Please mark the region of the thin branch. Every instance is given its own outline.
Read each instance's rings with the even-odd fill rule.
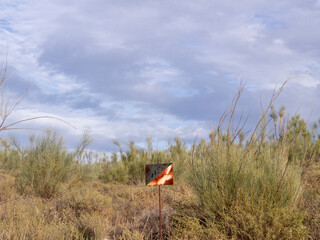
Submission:
[[[34,128],[26,128],[20,127],[22,128],[8,128],[4,130],[32,130],[41,131],[44,129]]]
[[[199,131],[198,131],[195,137],[194,141],[192,145],[192,157],[191,162],[193,167],[194,160],[195,148],[197,140],[199,133]]]
[[[250,141],[248,142],[251,142],[262,120],[264,119],[268,112],[270,108],[273,103],[278,97],[282,91],[285,85],[288,81],[287,79],[280,87],[277,91],[276,87],[273,92],[273,94],[270,100],[269,104],[266,109],[263,113],[256,126],[250,138]]]
[[[0,129],[2,128],[7,118],[13,111],[22,101],[25,97],[28,91],[29,87],[29,84],[28,86],[22,97],[13,105],[9,111],[5,113],[1,123],[0,125]]]
[[[1,76],[0,87],[0,89],[2,85],[3,85],[7,78],[6,79],[7,69],[7,58],[8,52],[6,55],[4,67],[2,66],[4,65],[1,65],[0,74]]]
[[[10,127],[20,123],[29,121],[39,119],[43,119],[45,118],[50,119],[54,119],[62,122],[74,128],[74,129],[78,129],[76,127],[69,123],[59,118],[50,116],[41,116],[37,117],[34,117],[21,120],[15,122],[5,126],[1,128],[0,127],[0,132],[5,130],[12,129],[11,127],[10,129]]]
[[[249,114],[248,114],[245,121],[243,123],[240,129],[238,130],[237,130],[236,134],[235,134],[233,139],[232,142],[233,143],[237,137],[244,128],[248,120],[249,116]],[[246,132],[249,133],[249,131]]]
[[[252,147],[255,145],[259,138],[258,137],[255,141],[254,138],[255,134],[262,121],[266,116],[274,101],[275,101],[282,91],[285,85],[289,80],[290,79],[288,79],[284,81],[284,83],[279,87],[281,88],[277,89],[277,84],[274,90],[268,106],[267,107],[260,118],[254,130],[251,135],[250,140],[249,140],[247,149],[245,153],[242,158],[244,159],[247,155]],[[241,161],[238,171],[237,175],[238,177],[240,173],[243,165],[243,162]]]

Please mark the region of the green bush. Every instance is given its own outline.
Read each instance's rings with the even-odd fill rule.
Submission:
[[[247,143],[244,147],[241,140],[235,141],[242,131],[240,121],[237,127],[233,128],[233,116],[238,98],[235,98],[231,110],[222,116],[217,131],[210,134],[210,142],[201,141],[195,150],[194,156],[189,161],[186,177],[187,182],[197,197],[199,207],[198,218],[203,220],[206,226],[213,225],[222,233],[231,238],[242,239],[301,239],[307,236],[307,228],[303,225],[304,213],[298,209],[298,204],[301,199],[303,186],[301,176],[302,171],[301,167],[290,160],[290,142],[278,138],[276,143],[267,141],[267,125],[269,121],[266,118],[268,107],[263,113],[251,135],[247,137]],[[226,132],[221,131],[222,122],[229,116],[229,122]],[[289,132],[282,132],[282,136],[288,136]],[[275,101],[272,99],[269,106]],[[241,92],[235,97],[240,97]]]
[[[194,164],[189,164],[189,170],[187,174],[187,181],[194,191],[198,199],[201,211],[199,217],[215,223],[222,232],[231,237],[236,236],[240,239],[289,239],[288,231],[295,230],[290,234],[295,234],[294,240],[306,235],[306,229],[303,225],[303,213],[297,210],[297,203],[301,195],[301,175],[299,169],[291,165],[287,166],[285,160],[275,153],[271,154],[267,147],[259,158],[255,158],[254,151],[245,153],[246,150],[234,146],[229,149],[231,152],[229,162],[227,159],[227,148],[224,146],[213,146],[208,148],[207,156],[202,153],[201,158],[196,158]],[[248,155],[243,159],[241,158],[244,154]]]
[[[62,138],[57,136],[58,135],[47,130],[47,133],[41,137],[36,138],[31,136],[30,141],[30,145],[26,150],[22,157],[22,160],[20,170],[16,178],[16,185],[19,191],[23,193],[30,191],[42,197],[50,197],[57,193],[62,184],[68,181],[81,178],[82,169],[76,161],[74,157],[76,153],[69,153]]]
[[[174,178],[176,182],[184,172],[184,163],[188,160],[189,151],[185,143],[182,143],[180,139],[177,136],[174,140],[175,144],[169,144],[168,150],[157,151],[159,150],[153,150],[152,142],[151,138],[147,138],[147,142],[148,144],[147,149],[139,148],[135,145],[134,141],[129,142],[127,151],[123,151],[119,143],[116,141],[113,142],[119,147],[119,156],[115,151],[111,157],[111,162],[106,158],[99,162],[102,169],[102,171],[99,178],[107,182],[117,181],[116,182],[139,184],[144,183],[145,177],[145,164],[168,163],[174,163]]]
[[[99,177],[102,180],[106,182],[119,182],[124,183],[128,182],[128,173],[123,163],[121,162],[115,162],[113,163],[107,162],[101,164],[102,170],[102,172]]]
[[[145,177],[145,165],[148,164],[161,162],[170,161],[169,156],[165,151],[157,151],[152,149],[152,144],[150,139],[147,139],[148,143],[148,148],[147,150],[139,148],[135,145],[134,140],[129,142],[127,151],[123,151],[121,146],[119,142],[115,141],[113,143],[119,147],[119,156],[115,151],[111,157],[111,161],[108,161],[108,159],[102,159],[104,160],[99,162],[102,169],[102,173],[100,175],[100,179],[109,182],[115,181],[118,182],[134,184],[139,184],[144,183]]]
[[[4,169],[8,171],[14,171],[18,169],[21,163],[21,158],[18,150],[15,149],[10,145],[8,140],[4,139],[0,139],[0,168]]]

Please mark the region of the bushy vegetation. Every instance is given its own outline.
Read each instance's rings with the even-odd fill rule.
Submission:
[[[2,151],[0,155],[1,163],[1,167],[5,170],[10,172],[14,175],[16,188],[22,194],[34,194],[46,198],[51,197],[57,193],[62,185],[68,183],[68,187],[81,181],[85,181],[88,177],[88,171],[85,171],[87,167],[79,162],[78,159],[84,146],[73,152],[69,152],[66,147],[62,137],[58,137],[57,134],[47,129],[46,133],[41,136],[35,137],[33,134],[30,138],[30,145],[26,147],[21,148],[14,138],[11,140],[12,146],[7,141],[2,139]],[[85,138],[80,145],[87,144]]]
[[[274,149],[269,145],[265,145],[257,152],[259,146],[249,148],[250,144],[245,147],[241,147],[237,144],[232,144],[228,147],[226,142],[219,143],[219,136],[212,138],[211,142],[199,144],[195,156],[194,163],[189,165],[187,176],[188,185],[193,189],[198,199],[199,210],[196,215],[206,223],[214,223],[215,227],[229,237],[235,237],[239,239],[299,239],[306,235],[306,229],[303,223],[303,213],[295,210],[302,196],[301,168],[288,164],[288,159],[285,155],[285,147],[281,145]]]
[[[282,106],[278,111],[272,106],[283,86],[274,92],[269,104],[262,112],[256,126],[250,131],[246,131],[246,120],[241,116],[236,122],[235,115],[237,104],[243,90],[241,86],[230,107],[222,116],[218,125],[209,134],[209,140],[201,139],[189,147],[177,137],[165,150],[153,150],[152,139],[148,137],[145,149],[138,148],[132,140],[124,149],[118,141],[114,141],[119,150],[111,155],[97,155],[85,149],[90,141],[86,135],[73,153],[67,149],[62,138],[49,131],[45,135],[31,137],[29,146],[22,147],[14,140],[1,139],[0,163],[0,239],[156,239],[158,235],[158,202],[156,188],[144,187],[144,167],[146,163],[173,162],[175,185],[163,188],[164,239],[318,239],[320,230],[320,217],[318,213],[320,209],[320,145],[319,122],[309,124],[298,115],[288,118]]]
[[[186,144],[182,143],[179,138],[175,138],[174,141],[175,144],[169,144],[168,150],[153,150],[152,138],[147,138],[147,148],[145,149],[139,148],[135,145],[134,141],[130,141],[128,145],[128,150],[124,151],[118,141],[114,141],[114,144],[119,147],[119,154],[114,151],[110,159],[105,158],[101,161],[99,161],[102,166],[102,172],[100,176],[100,179],[106,182],[111,182],[116,181],[116,182],[136,184],[143,183],[145,178],[145,164],[158,163],[172,162],[176,163],[175,166],[175,179],[178,179],[182,173],[183,169],[183,163],[187,162],[188,156],[189,154],[187,149]]]

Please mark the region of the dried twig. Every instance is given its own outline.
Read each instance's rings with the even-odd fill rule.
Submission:
[[[0,132],[8,130],[27,129],[33,129],[31,128],[14,127],[18,124],[38,119],[54,119],[64,123],[70,126],[75,129],[76,129],[76,127],[64,120],[60,118],[51,116],[39,116],[35,117],[27,118],[8,124],[6,124],[7,119],[26,96],[29,88],[29,85],[24,93],[16,103],[9,107],[9,103],[7,99],[1,94],[1,98],[0,115],[2,119],[1,123],[0,124]],[[0,70],[0,90],[4,84],[7,79],[7,54],[6,56],[5,63],[1,65]]]

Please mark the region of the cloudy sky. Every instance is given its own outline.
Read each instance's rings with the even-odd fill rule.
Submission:
[[[94,140],[90,148],[102,151],[114,150],[112,140],[117,139],[125,145],[129,140],[134,140],[143,148],[147,136],[153,136],[155,146],[161,148],[176,136],[191,142],[197,135],[206,138],[211,127],[216,125],[221,114],[230,104],[239,84],[239,79],[247,80],[247,87],[240,102],[239,108],[250,115],[249,125],[254,123],[260,112],[260,97],[266,106],[276,84],[291,79],[275,105],[285,105],[290,116],[297,112],[313,121],[320,117],[320,30],[320,1],[312,0],[275,1],[271,0],[260,1],[254,0],[235,1],[201,0],[169,1],[125,0],[29,1],[0,0],[0,37],[1,63],[8,52],[8,68],[9,76],[4,93],[11,98],[18,99],[29,85],[28,94],[8,120],[12,121],[35,116],[48,115],[61,118],[74,125],[76,129],[53,120],[38,120],[19,127],[44,129],[50,127],[63,134],[70,147],[77,143],[82,132],[87,128]],[[29,135],[31,131],[24,130],[13,133],[21,139]]]

